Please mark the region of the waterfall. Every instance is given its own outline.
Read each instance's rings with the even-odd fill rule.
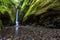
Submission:
[[[15,33],[18,34],[18,28],[19,24],[18,19],[18,12],[19,10],[16,6],[16,24]]]
[[[17,2],[18,2],[18,0],[14,0]]]

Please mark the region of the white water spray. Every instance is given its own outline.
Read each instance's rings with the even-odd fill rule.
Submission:
[[[18,0],[15,0],[15,2],[18,2]]]
[[[19,8],[18,10],[18,5],[16,5],[16,19],[15,23],[16,21],[15,32],[17,36],[18,32],[18,28],[19,24],[18,19],[18,14]],[[15,0],[16,3],[20,1],[16,0]]]
[[[18,33],[18,25],[19,27],[18,18],[18,8],[16,8],[16,29],[15,30],[17,35]]]

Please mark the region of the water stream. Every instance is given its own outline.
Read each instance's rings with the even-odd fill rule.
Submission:
[[[19,24],[18,19],[18,12],[19,10],[16,6],[16,24],[15,28],[16,26],[15,30],[16,36],[18,33],[18,28]]]

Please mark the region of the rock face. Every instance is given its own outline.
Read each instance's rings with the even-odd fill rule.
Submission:
[[[14,29],[13,25],[12,27],[3,29],[4,30],[0,31],[0,40],[60,40],[60,30],[59,32],[60,29],[55,29],[47,28],[39,26],[34,27],[32,26],[21,26],[19,27],[19,31],[18,35],[15,35]]]
[[[28,18],[23,24],[30,25],[39,25],[47,27],[52,27],[59,28],[60,24],[60,12],[59,12],[55,10],[50,9],[49,11],[48,9],[48,12],[42,14],[37,16],[33,15],[30,15]]]
[[[43,18],[43,22],[41,19],[41,24],[42,24],[47,27],[51,27],[60,28],[60,14],[56,13],[51,13],[53,14],[50,14],[46,16],[46,14]]]

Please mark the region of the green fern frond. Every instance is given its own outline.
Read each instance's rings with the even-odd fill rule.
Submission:
[[[48,9],[53,8],[56,6],[60,6],[60,3],[56,0],[34,0],[36,1],[32,4],[30,6],[28,10],[25,14],[23,18],[23,22],[27,19],[29,15],[33,14],[36,15],[40,15],[48,10]]]

